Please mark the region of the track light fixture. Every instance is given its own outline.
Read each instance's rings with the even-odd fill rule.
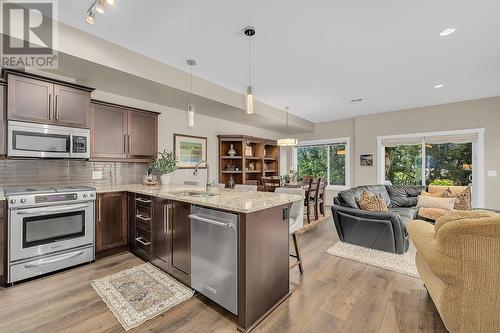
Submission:
[[[100,14],[104,14],[106,4],[107,5],[112,5],[114,4],[114,0],[94,0],[91,4],[87,11],[86,22],[92,25],[96,22],[95,21],[96,12]]]

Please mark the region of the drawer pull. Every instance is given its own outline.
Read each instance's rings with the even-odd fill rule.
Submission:
[[[136,201],[142,203],[150,203],[153,201],[145,199],[141,198],[136,198]]]
[[[142,216],[143,215],[136,215],[136,218],[140,219],[144,221],[151,221],[151,218]]]
[[[137,237],[139,238],[135,238],[136,241],[145,246],[148,246],[152,244],[148,241],[144,241],[143,242],[142,237]]]

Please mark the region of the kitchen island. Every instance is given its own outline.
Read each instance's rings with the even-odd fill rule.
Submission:
[[[203,223],[192,222],[197,219],[192,212],[206,211],[210,210],[224,216],[235,216],[234,238],[235,246],[229,247],[230,240],[224,238],[207,247],[207,253],[214,245],[216,250],[214,265],[228,257],[234,256],[236,274],[235,309],[226,306],[228,316],[237,322],[239,331],[249,332],[277,306],[290,295],[289,288],[289,233],[288,213],[292,203],[304,199],[300,196],[260,192],[240,192],[226,189],[214,188],[208,193],[202,187],[179,185],[156,186],[132,185],[97,188],[98,196],[96,210],[96,247],[109,249],[108,244],[120,244],[120,239],[115,232],[110,232],[121,214],[125,216],[126,226],[121,230],[130,251],[145,260],[150,262],[190,287],[200,289],[199,278],[196,283],[196,274],[200,275],[200,256],[195,253],[203,250],[198,242],[205,242],[204,234],[194,236],[192,226],[197,227]],[[221,293],[226,293],[230,286],[215,291],[207,282],[206,288],[213,291],[215,295],[203,294],[224,306],[218,299]],[[218,237],[218,232],[224,233],[228,226],[222,223],[223,227],[217,231],[217,227],[203,230],[213,230],[206,238],[210,239]],[[125,203],[120,207],[116,207],[120,203]],[[191,244],[192,239],[198,243]]]

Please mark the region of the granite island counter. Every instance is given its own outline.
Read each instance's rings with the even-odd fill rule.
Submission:
[[[210,299],[210,295],[196,288],[194,276],[199,269],[194,262],[201,257],[195,254],[196,248],[200,254],[200,243],[202,253],[212,251],[213,266],[217,266],[228,255],[233,256],[236,261],[235,267],[236,295],[236,310],[228,308],[227,316],[237,323],[239,331],[248,332],[252,330],[283,301],[290,295],[289,286],[289,213],[292,202],[303,201],[303,196],[262,192],[241,192],[229,189],[213,188],[208,195],[204,187],[181,185],[152,186],[136,185],[121,185],[97,188],[96,219],[96,235],[98,252],[100,244],[117,244],[121,239],[108,230],[117,222],[107,223],[108,217],[115,217],[121,211],[126,214],[125,240],[123,244],[128,244],[129,250],[144,260],[150,262],[185,284],[201,292]],[[193,213],[201,208],[233,216],[237,222],[232,232],[225,228],[223,223],[212,223],[212,229],[206,226],[207,234],[203,232],[195,237],[192,232],[199,229],[200,222],[193,221]],[[231,241],[226,238],[218,239],[220,234],[232,233],[236,243],[235,247],[222,246]],[[214,290],[211,286],[207,280],[205,289]],[[223,269],[219,269],[225,277],[227,272]],[[218,294],[211,299],[217,303]],[[230,287],[218,290],[223,293]],[[211,272],[211,265],[204,267]],[[212,243],[205,243],[212,238]],[[121,203],[121,208],[116,207]]]

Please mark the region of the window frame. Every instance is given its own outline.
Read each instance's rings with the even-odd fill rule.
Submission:
[[[343,138],[337,138],[318,140],[300,141],[298,145],[293,149],[292,159],[292,163],[294,170],[298,170],[298,148],[306,146],[317,145],[326,145],[345,144],[345,148],[346,152],[345,157],[345,185],[330,185],[330,149],[327,150],[327,157],[328,161],[327,166],[327,180],[328,184],[326,188],[328,190],[333,190],[338,191],[345,190],[350,188],[350,164],[351,160],[350,141],[350,137],[345,137]]]
[[[422,161],[422,185],[426,187],[426,180],[425,176],[426,171],[425,164],[426,159],[425,142],[425,137],[449,135],[471,134],[475,134],[476,138],[472,143],[472,154],[473,158],[472,162],[474,166],[472,169],[472,173],[474,188],[472,192],[472,203],[473,207],[481,208],[485,207],[485,175],[484,136],[485,128],[478,128],[474,129],[470,129],[445,131],[406,134],[381,136],[377,136],[377,145],[378,149],[377,160],[377,176],[379,184],[385,184],[385,146],[382,140],[393,139],[418,138],[421,137]]]

